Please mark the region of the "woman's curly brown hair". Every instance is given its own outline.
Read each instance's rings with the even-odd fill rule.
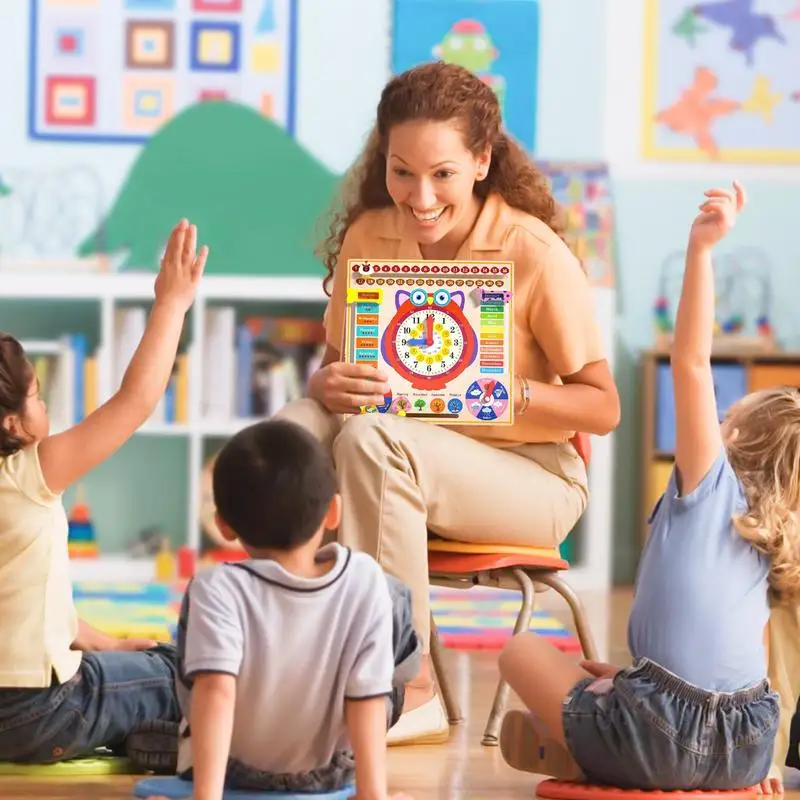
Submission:
[[[452,64],[433,62],[413,68],[391,79],[383,90],[377,111],[377,122],[359,159],[345,178],[338,203],[332,212],[328,234],[317,251],[328,271],[324,283],[326,291],[336,267],[346,231],[364,211],[393,205],[386,187],[386,154],[389,131],[395,126],[412,120],[453,121],[461,126],[468,149],[475,155],[482,153],[489,145],[493,150],[487,178],[475,183],[474,193],[482,199],[495,190],[511,206],[537,217],[563,238],[563,221],[546,179],[519,145],[503,130],[499,104],[494,91],[470,71]]]

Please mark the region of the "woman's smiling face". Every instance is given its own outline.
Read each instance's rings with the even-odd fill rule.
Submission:
[[[388,137],[386,186],[389,194],[402,215],[407,228],[422,247],[450,239],[457,248],[468,234],[475,220],[477,205],[473,191],[476,180],[486,177],[490,160],[490,151],[476,157],[465,145],[463,134],[454,123],[423,120],[416,120],[393,126]]]

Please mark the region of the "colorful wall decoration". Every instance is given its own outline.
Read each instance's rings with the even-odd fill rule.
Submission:
[[[540,162],[536,165],[548,176],[556,202],[564,212],[566,227],[566,238],[576,256],[581,260],[592,284],[596,286],[613,287],[615,282],[614,221],[614,210],[609,171],[605,163],[564,162]]]
[[[774,333],[772,323],[774,304],[773,278],[775,267],[767,253],[760,246],[741,246],[716,254],[714,258],[715,306],[715,335],[738,336],[742,342],[749,337],[772,337]],[[686,255],[683,250],[676,250],[665,258],[661,266],[658,291],[653,310],[656,333],[658,338],[670,337],[674,331],[675,317],[681,294]]]
[[[62,141],[135,143],[147,140],[151,134],[180,111],[200,101],[227,100],[251,106],[293,134],[295,121],[294,104],[296,62],[297,0],[117,0],[103,3],[93,0],[30,0],[29,137]]]
[[[393,33],[393,72],[398,73],[418,64],[439,59],[464,66],[477,74],[497,92],[506,128],[528,151],[534,151],[536,142],[539,30],[539,0],[497,0],[491,3],[474,0],[396,0]]]
[[[89,235],[76,248],[78,258],[112,257],[118,270],[156,271],[173,222],[185,216],[198,226],[202,240],[212,252],[206,268],[206,274],[245,275],[324,275],[313,248],[325,232],[324,221],[340,179],[273,121],[248,105],[224,102],[203,102],[182,110],[141,147],[115,198]]]
[[[800,163],[800,4],[795,0],[718,0],[696,3],[686,0],[646,0],[643,143],[643,156],[651,161]]]

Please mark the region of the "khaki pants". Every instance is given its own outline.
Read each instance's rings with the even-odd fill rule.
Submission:
[[[798,696],[800,692],[800,609],[794,606],[776,605],[771,610],[768,628],[768,676],[771,688],[780,695],[780,726],[776,737],[771,775],[782,774],[789,745],[791,720],[795,713]]]
[[[442,537],[466,542],[518,544],[554,548],[563,541],[584,511],[588,497],[586,467],[571,444],[529,444],[511,450],[496,448],[440,426],[387,414],[363,414],[344,418],[329,413],[314,400],[304,399],[286,405],[277,416],[301,424],[332,450],[343,501],[343,513],[337,539],[343,544],[372,555],[386,571],[411,589],[414,625],[426,654],[429,650],[430,620],[427,544],[429,530]]]

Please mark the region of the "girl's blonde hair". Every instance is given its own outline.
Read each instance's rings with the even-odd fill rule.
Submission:
[[[744,486],[749,510],[732,520],[738,533],[771,559],[769,582],[773,597],[779,601],[792,601],[800,599],[800,391],[792,387],[782,387],[751,393],[732,406],[724,422],[729,435],[726,447],[731,465]]]

